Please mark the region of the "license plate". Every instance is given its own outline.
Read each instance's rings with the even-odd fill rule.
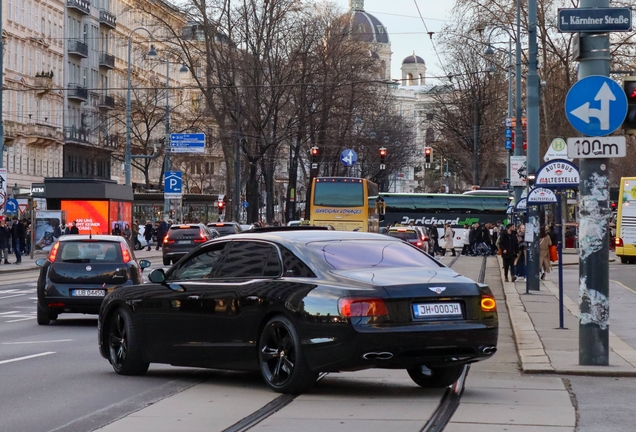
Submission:
[[[193,242],[190,240],[181,240],[176,242],[178,243],[176,244],[190,244]]]
[[[450,316],[462,316],[461,307],[459,303],[426,303],[424,304],[416,304],[412,305],[415,318],[439,317]]]
[[[71,296],[75,296],[96,297],[104,297],[105,295],[105,290],[95,289],[74,289],[76,290],[71,290]]]

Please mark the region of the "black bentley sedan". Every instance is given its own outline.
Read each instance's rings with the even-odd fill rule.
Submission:
[[[152,265],[148,260],[136,261],[134,254],[123,237],[108,235],[65,235],[52,245],[48,258],[36,260],[36,264],[41,267],[37,285],[37,324],[48,325],[51,320],[56,320],[61,312],[97,314],[105,295],[119,285],[142,284],[142,269]]]
[[[107,295],[100,310],[98,332],[100,353],[120,375],[144,374],[151,363],[239,370],[260,370],[267,384],[276,392],[301,393],[312,386],[321,372],[350,371],[372,368],[405,369],[417,385],[428,387],[447,386],[458,379],[465,364],[490,358],[497,349],[498,319],[495,300],[489,288],[460,275],[415,247],[398,239],[378,234],[316,230],[248,233],[219,238],[199,246],[169,270],[157,269],[149,273],[150,284],[123,287]]]

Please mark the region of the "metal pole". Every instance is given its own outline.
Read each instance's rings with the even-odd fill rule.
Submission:
[[[556,191],[557,203],[557,211],[559,218],[557,226],[558,238],[557,244],[558,260],[558,268],[559,290],[559,328],[564,330],[564,316],[563,293],[563,260],[562,249],[563,245],[561,240],[561,236],[563,224],[562,214],[561,210],[562,206],[562,190]]]
[[[3,117],[3,92],[1,89],[3,88],[4,74],[3,57],[4,53],[2,39],[2,26],[3,22],[2,5],[0,5],[0,168],[4,168],[4,140]]]
[[[537,172],[540,166],[539,150],[540,146],[539,99],[539,78],[537,68],[537,0],[528,0],[528,34],[529,44],[527,90],[527,171],[528,177]],[[538,291],[540,287],[539,270],[540,263],[539,234],[540,221],[539,214],[539,207],[535,205],[529,206],[527,211],[528,219],[528,226],[532,228],[531,232],[533,240],[528,247],[528,266],[527,279],[528,289]],[[530,186],[528,181],[526,186]]]
[[[515,55],[516,62],[515,79],[515,131],[514,154],[516,156],[523,156],[523,140],[522,117],[521,77],[521,33],[520,29],[521,11],[521,0],[517,0],[517,21]],[[515,203],[519,202],[521,198],[523,187],[521,186],[515,186],[514,189]]]
[[[473,186],[479,186],[478,163],[478,128],[477,124],[478,120],[478,114],[477,110],[478,106],[478,102],[476,101],[473,103],[474,107],[474,115],[473,138],[473,165],[474,163],[473,170]]]
[[[170,65],[169,60],[166,56],[166,101],[165,140],[165,152],[166,152],[164,160],[164,179],[171,168],[170,153],[170,117],[169,94],[169,69]],[[165,179],[164,181],[164,220],[168,219],[170,211],[170,200],[167,196],[165,189]]]
[[[580,304],[579,327],[579,365],[609,365],[609,251],[608,238],[609,198],[608,157],[597,159],[580,159],[579,210],[579,282]],[[579,74],[579,79],[594,75],[609,76],[610,68],[609,33],[581,33],[580,38],[581,56]],[[609,0],[581,0],[579,8],[599,7],[604,8],[609,7]]]
[[[513,109],[512,98],[512,39],[510,36],[509,41],[509,47],[508,54],[509,58],[508,69],[508,98],[507,117],[509,120],[512,116]],[[510,192],[511,170],[511,163],[510,159],[512,154],[512,150],[508,150],[507,169],[507,175],[508,183],[507,188]]]

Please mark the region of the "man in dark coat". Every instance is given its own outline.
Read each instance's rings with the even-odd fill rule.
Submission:
[[[430,229],[430,236],[434,243],[433,247],[433,251],[432,255],[434,256],[439,253],[441,253],[439,245],[439,234],[438,229],[436,223],[433,223]]]
[[[508,275],[510,271],[513,283],[516,279],[514,272],[514,262],[518,252],[518,241],[513,224],[508,224],[505,231],[500,234],[499,246],[502,251],[502,257],[504,270],[505,280],[507,283],[509,280]]]
[[[4,261],[4,264],[11,264],[8,260],[8,250],[11,239],[11,234],[9,229],[6,224],[4,217],[0,217],[0,263]]]
[[[154,233],[154,228],[150,220],[148,220],[144,228],[144,239],[146,240],[147,244],[147,251],[151,250],[150,244]]]
[[[69,230],[69,234],[79,234],[79,230],[76,225],[76,221],[73,221],[71,224],[71,228]]]
[[[17,217],[13,216],[13,224],[11,228],[11,234],[13,241],[13,248],[16,258],[16,262],[13,264],[21,264],[22,251],[22,247],[26,240],[26,232],[24,224],[19,221]]]
[[[159,250],[160,247],[162,247],[163,241],[168,232],[169,227],[168,223],[164,220],[162,220],[159,224],[157,230],[157,241],[156,250]]]

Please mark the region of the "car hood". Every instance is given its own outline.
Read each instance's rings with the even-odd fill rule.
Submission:
[[[385,268],[339,271],[332,271],[336,276],[356,281],[360,283],[384,287],[389,297],[394,298],[432,296],[479,295],[480,291],[479,286],[476,282],[459,274],[453,270],[445,267],[431,268],[399,267],[401,268]]]

